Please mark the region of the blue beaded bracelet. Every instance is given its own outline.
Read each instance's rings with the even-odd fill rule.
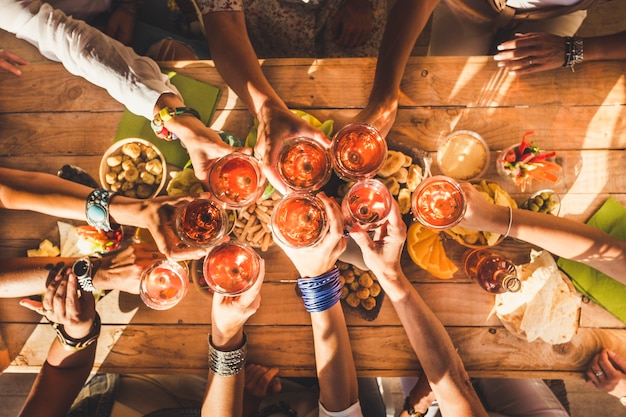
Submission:
[[[320,312],[324,311],[330,308],[340,300],[341,296],[342,282],[339,280],[340,274],[339,268],[335,268],[317,277],[303,278],[298,279],[298,286],[302,294],[305,308],[309,313]]]

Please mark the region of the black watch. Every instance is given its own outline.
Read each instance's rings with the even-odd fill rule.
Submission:
[[[57,333],[57,338],[66,350],[74,351],[78,351],[83,349],[94,343],[100,335],[101,327],[101,320],[99,314],[96,312],[90,331],[86,336],[80,339],[76,339],[71,337],[66,333],[63,325],[51,321],[50,323]]]
[[[94,293],[93,292],[97,291],[93,284],[93,266],[91,260],[86,257],[76,260],[72,267],[72,272],[77,278],[81,290]]]

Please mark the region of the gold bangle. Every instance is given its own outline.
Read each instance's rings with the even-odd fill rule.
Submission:
[[[509,235],[511,230],[512,224],[512,218],[513,214],[512,207],[510,206],[508,206],[509,213],[509,217],[508,224],[506,232],[503,236],[503,240],[507,238]]]

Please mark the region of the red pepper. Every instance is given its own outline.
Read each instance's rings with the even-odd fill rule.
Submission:
[[[524,154],[524,150],[531,144],[525,140],[527,137],[534,134],[536,132],[532,131],[530,131],[525,133],[520,144],[517,149],[518,158],[519,158]]]
[[[532,163],[544,160],[544,159],[552,157],[556,155],[556,152],[555,151],[549,152],[548,152],[537,155],[528,162]]]

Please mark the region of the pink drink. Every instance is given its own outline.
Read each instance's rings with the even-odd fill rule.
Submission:
[[[156,310],[165,310],[173,307],[185,296],[188,286],[188,274],[185,268],[178,263],[166,260],[162,260],[157,262],[143,272],[140,285],[140,296],[143,302],[149,307]]]
[[[176,220],[176,230],[180,239],[190,246],[205,247],[211,246],[215,244],[225,236],[229,225],[228,216],[225,210],[210,199],[197,198],[179,210]]]
[[[251,204],[255,201],[260,198],[265,188],[265,179],[262,174],[257,160],[250,156],[239,152],[235,152],[218,159],[211,168],[209,174],[209,188],[215,199],[221,202],[228,208],[232,209],[245,207]]]
[[[310,191],[319,189],[328,181],[331,171],[331,165],[328,154],[325,148],[316,142],[310,139],[301,137],[294,139],[286,143],[281,150],[278,160],[278,171],[281,177],[290,188],[297,190]]]
[[[390,211],[392,202],[392,198],[386,186],[379,181],[372,179],[368,179],[354,184],[343,199],[342,204],[342,210],[349,224],[357,223],[366,230],[371,230],[380,226],[386,219]]]
[[[314,246],[325,234],[328,227],[325,209],[320,199],[311,194],[299,193],[294,193],[285,197],[277,204],[272,213],[271,222],[272,230],[275,238],[287,245],[294,247]]]
[[[465,212],[466,206],[465,195],[457,182],[450,178],[443,176],[435,176],[422,181],[413,194],[412,207],[413,213],[417,220],[425,226],[435,229],[442,229],[452,227],[460,222]]]
[[[232,296],[242,293],[251,287],[258,277],[260,269],[260,263],[258,254],[252,249],[247,246],[234,242],[226,242],[212,249],[209,254],[205,259],[203,268],[204,278],[213,291],[222,294]]]
[[[356,123],[345,126],[337,133],[331,145],[331,152],[333,165],[338,176],[345,179],[357,181],[359,180],[373,177],[383,165],[385,161],[387,153],[387,147],[386,142],[377,130],[371,126],[364,124]]]

